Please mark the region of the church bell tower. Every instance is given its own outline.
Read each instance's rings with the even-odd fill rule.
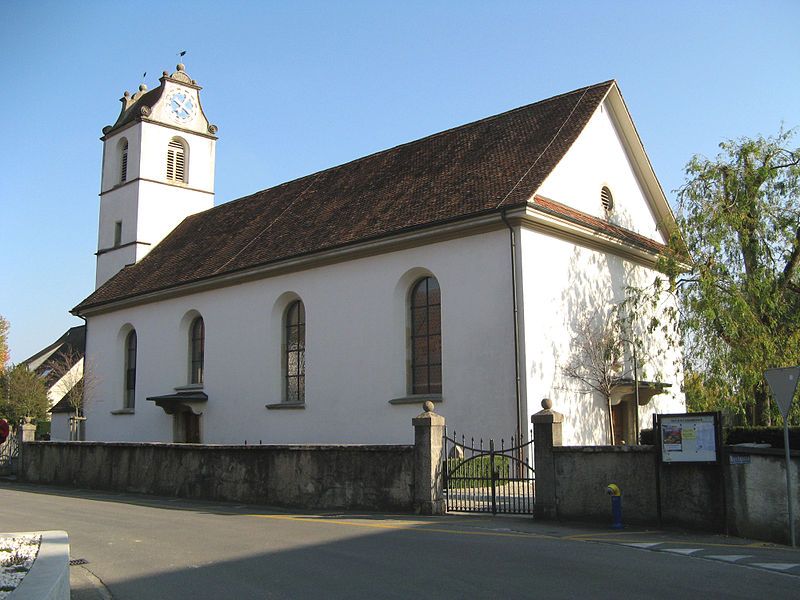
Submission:
[[[122,109],[114,125],[103,128],[103,147],[96,277],[96,289],[126,266],[138,262],[187,216],[212,208],[214,204],[215,147],[217,127],[209,123],[201,107],[199,95],[201,87],[186,74],[184,65],[180,63],[171,75],[164,71],[158,87],[149,91],[143,83],[133,95],[126,91],[121,99]]]

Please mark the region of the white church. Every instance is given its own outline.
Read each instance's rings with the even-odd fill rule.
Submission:
[[[611,403],[563,373],[574,354],[576,324],[602,315],[625,298],[626,287],[664,278],[655,267],[677,225],[615,81],[608,80],[383,151],[219,205],[214,205],[215,146],[218,131],[201,108],[200,87],[180,64],[173,74],[164,73],[157,88],[124,95],[117,122],[104,128],[96,281],[96,290],[71,311],[86,320],[86,365],[94,382],[84,410],[86,440],[235,444],[282,443],[411,443],[411,419],[428,399],[460,435],[502,438],[526,431],[545,396],[564,417],[564,444],[634,443],[639,429],[651,426],[653,412],[681,412],[685,410],[679,352],[655,334],[646,341],[653,351],[635,370],[628,352]]]

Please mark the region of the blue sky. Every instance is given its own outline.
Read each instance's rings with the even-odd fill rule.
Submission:
[[[218,204],[360,156],[576,88],[616,78],[663,187],[671,201],[683,180],[683,167],[694,153],[714,155],[720,140],[800,126],[800,3],[795,0],[658,2],[434,2],[302,2],[172,2],[60,1],[3,0],[0,4],[0,216],[0,313],[11,321],[11,360],[22,361],[79,321],[67,312],[93,290],[102,127],[116,120],[123,90],[134,91],[143,78],[152,89],[162,70],[174,70],[179,50],[187,49],[186,71],[203,86],[202,101],[207,115],[218,127],[216,200]]]

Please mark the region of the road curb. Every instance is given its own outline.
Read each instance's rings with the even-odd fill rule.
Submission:
[[[13,594],[14,600],[69,600],[70,596],[69,575],[69,539],[66,531],[44,531],[42,532],[31,532],[16,535],[42,535],[38,554],[31,568]]]

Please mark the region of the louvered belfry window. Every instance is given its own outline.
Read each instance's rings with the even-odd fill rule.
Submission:
[[[120,183],[123,183],[127,181],[127,173],[128,151],[128,144],[127,140],[123,140],[123,143],[121,151],[121,170]]]
[[[186,150],[184,145],[178,138],[174,138],[169,142],[167,156],[167,181],[186,183],[187,179],[186,175],[187,171]]]

